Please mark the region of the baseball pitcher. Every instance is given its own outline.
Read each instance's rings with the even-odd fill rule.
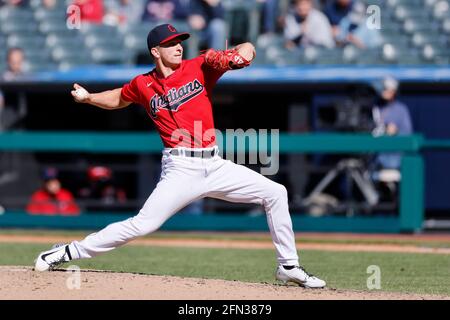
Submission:
[[[255,57],[255,47],[250,43],[243,43],[232,49],[222,51],[211,49],[191,60],[182,60],[183,48],[180,43],[191,36],[187,33],[180,33],[171,24],[164,24],[156,27],[149,32],[147,39],[148,48],[156,67],[146,74],[139,75],[121,88],[99,93],[90,93],[78,84],[74,84],[74,89],[71,93],[76,102],[89,104],[108,110],[124,108],[133,103],[143,105],[157,129],[163,142],[161,177],[157,185],[137,215],[126,220],[109,225],[99,232],[88,235],[85,239],[56,247],[39,254],[35,264],[35,270],[40,271],[50,270],[62,263],[77,259],[91,258],[114,249],[138,237],[146,235],[155,231],[174,214],[195,200],[210,197],[233,202],[250,203],[262,205],[265,210],[270,231],[276,251],[278,266],[276,270],[276,279],[285,282],[293,282],[307,288],[321,288],[325,286],[324,281],[307,273],[299,264],[292,225],[288,205],[287,191],[285,187],[246,167],[221,158],[215,140],[211,97],[213,88],[220,77],[229,70],[239,69],[248,66]],[[199,131],[197,123],[202,124]]]

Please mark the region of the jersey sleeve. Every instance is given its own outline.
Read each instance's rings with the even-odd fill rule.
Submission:
[[[141,101],[141,96],[138,84],[138,77],[135,77],[132,81],[124,85],[123,85],[122,89],[121,94],[122,99],[128,102],[133,102],[138,104],[142,104]]]

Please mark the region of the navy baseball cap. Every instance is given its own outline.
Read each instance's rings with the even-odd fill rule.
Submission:
[[[53,180],[54,179],[58,179],[58,171],[56,168],[52,167],[46,167],[42,172],[42,179],[45,181]]]
[[[152,50],[150,49],[159,45],[167,42],[176,38],[183,40],[189,39],[190,35],[189,33],[182,32],[178,32],[174,26],[170,24],[163,24],[157,26],[150,31],[148,35],[147,40],[148,50]]]

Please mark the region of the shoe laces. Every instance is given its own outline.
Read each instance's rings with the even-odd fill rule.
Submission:
[[[47,258],[50,265],[52,269],[66,262],[65,257],[66,253],[65,252],[61,255],[58,254],[58,251],[55,252],[55,253],[51,255]],[[52,258],[49,258],[54,255],[55,256],[52,260]],[[59,247],[61,247],[60,245]]]
[[[299,269],[307,275],[307,277],[311,277],[310,278],[314,277],[314,275],[310,273],[307,272],[304,268],[305,267],[300,266],[296,267]]]

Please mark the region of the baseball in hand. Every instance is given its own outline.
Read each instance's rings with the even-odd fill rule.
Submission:
[[[75,90],[75,94],[78,100],[83,101],[87,99],[89,95],[89,93],[83,88],[79,88]]]

